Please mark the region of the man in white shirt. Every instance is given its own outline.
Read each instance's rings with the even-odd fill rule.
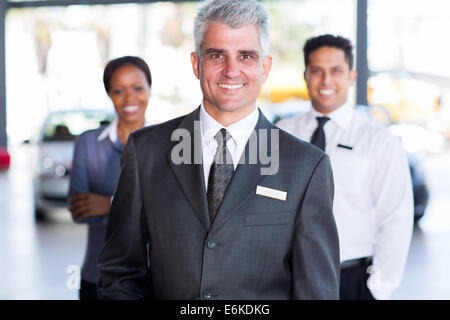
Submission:
[[[304,47],[305,71],[304,75],[313,109],[305,114],[280,121],[277,125],[288,132],[301,139],[312,143],[326,152],[330,157],[334,174],[335,192],[333,209],[339,235],[341,267],[340,299],[388,299],[391,293],[400,283],[407,257],[413,228],[413,199],[410,173],[405,153],[398,138],[366,116],[354,110],[352,105],[348,101],[348,92],[357,76],[353,66],[352,46],[349,40],[339,36],[323,35],[308,40]]]
[[[330,161],[325,153],[277,128],[268,121],[256,107],[257,98],[270,70],[268,15],[258,0],[213,0],[205,3],[197,14],[194,25],[195,51],[190,55],[194,73],[199,81],[203,95],[201,106],[188,115],[137,131],[130,136],[121,159],[121,173],[112,204],[105,244],[99,259],[99,295],[105,299],[136,299],[140,298],[173,299],[243,299],[339,299],[339,240],[332,210],[333,178]],[[276,163],[274,171],[266,174],[261,152],[265,146]],[[252,148],[251,141],[257,143],[258,150]],[[259,155],[258,161],[252,163],[251,158]],[[183,140],[178,143],[178,133]]]

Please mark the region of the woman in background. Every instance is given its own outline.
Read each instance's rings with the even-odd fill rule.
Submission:
[[[88,223],[88,238],[87,249],[81,274],[80,300],[97,300],[98,258],[103,246],[110,205],[120,175],[120,155],[126,143],[130,133],[145,126],[145,113],[150,95],[151,83],[151,74],[148,66],[140,57],[126,56],[110,61],[105,68],[103,79],[105,89],[113,104],[117,115],[116,119],[109,125],[85,132],[76,139],[69,193],[69,209],[75,222]]]

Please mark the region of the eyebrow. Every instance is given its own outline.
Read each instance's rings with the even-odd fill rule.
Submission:
[[[258,51],[254,50],[238,50],[239,54],[244,55],[246,55],[259,56],[259,55]],[[227,52],[227,50],[223,49],[211,48],[209,48],[205,50],[205,54],[217,53],[221,53],[222,54]]]
[[[310,68],[314,68],[323,69],[325,68],[319,65],[313,65],[309,64],[308,67]],[[341,65],[334,65],[329,67],[332,69],[335,68],[345,68],[345,66]]]
[[[205,54],[218,53],[224,53],[225,51],[224,49],[210,48],[209,48],[205,50]]]
[[[239,53],[245,55],[250,55],[259,56],[259,55],[258,51],[254,50],[239,50]]]

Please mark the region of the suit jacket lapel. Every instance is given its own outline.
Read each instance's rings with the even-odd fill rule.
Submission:
[[[251,149],[249,145],[249,140],[242,155],[241,162],[237,167],[221,204],[212,223],[213,230],[220,228],[236,211],[236,210],[252,196],[256,193],[256,187],[265,176],[261,174],[261,168],[263,167],[259,160],[259,156],[256,164],[249,163],[249,158],[248,156]],[[255,128],[257,145],[258,147],[257,152],[259,152],[260,141],[259,140],[259,130],[264,129],[268,131],[267,140],[267,150],[271,151],[270,142],[270,129],[276,129],[263,115],[260,110],[258,122]],[[242,156],[246,160],[243,162]]]
[[[209,230],[210,226],[210,220],[207,201],[206,192],[204,184],[204,177],[202,161],[203,160],[201,146],[202,146],[200,126],[194,127],[194,121],[199,121],[199,107],[195,111],[187,115],[181,123],[178,129],[185,129],[190,132],[191,148],[191,164],[174,164],[171,157],[172,148],[179,142],[175,141],[167,154],[167,159],[188,201],[192,207],[196,215],[206,230]],[[197,148],[193,148],[196,143]],[[197,142],[193,140],[197,138]]]

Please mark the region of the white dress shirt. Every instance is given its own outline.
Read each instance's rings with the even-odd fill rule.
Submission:
[[[106,126],[99,136],[98,135],[97,141],[101,141],[108,137],[114,145],[118,138],[118,118],[116,117],[110,124]],[[144,127],[151,125],[149,124],[151,123],[146,120],[145,119]]]
[[[200,112],[200,117],[202,138],[203,164],[205,183],[206,191],[208,186],[208,180],[210,168],[214,158],[218,144],[214,137],[220,129],[225,128],[231,136],[226,145],[233,159],[234,169],[236,169],[247,142],[257,123],[259,118],[259,112],[257,107],[249,115],[227,127],[225,127],[218,122],[207,113],[202,102]]]
[[[388,299],[391,293],[400,283],[406,262],[413,229],[413,201],[411,177],[406,155],[399,139],[373,120],[353,109],[352,105],[347,103],[327,115],[330,119],[324,126],[326,141],[325,151],[330,157],[334,176],[335,192],[333,209],[339,235],[341,262],[362,257],[373,256],[373,266],[370,268],[368,286],[375,299]],[[304,141],[309,141],[318,124],[316,118],[324,115],[312,109],[308,113],[281,121],[276,125]]]

